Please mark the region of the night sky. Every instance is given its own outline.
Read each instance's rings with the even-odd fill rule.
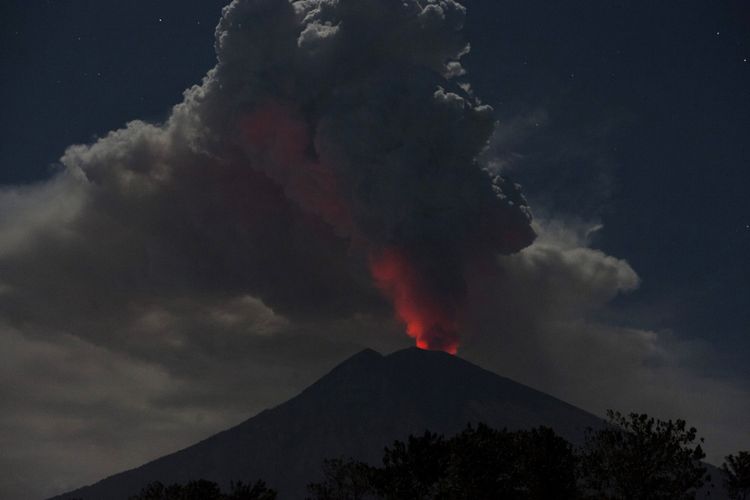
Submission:
[[[473,47],[469,65],[477,93],[494,105],[501,120],[539,109],[548,115],[540,133],[532,136],[522,147],[531,171],[516,174],[531,198],[551,213],[563,212],[599,220],[604,226],[594,239],[594,246],[628,261],[644,280],[638,292],[625,298],[627,320],[650,328],[674,330],[679,337],[704,340],[719,352],[705,353],[712,372],[724,370],[750,378],[747,354],[750,350],[750,198],[746,194],[750,148],[747,140],[750,115],[750,6],[740,1],[717,2],[693,1],[676,6],[639,2],[569,2],[564,5],[537,1],[498,7],[482,1],[472,4],[475,22],[468,25]]]
[[[750,406],[750,172],[750,5],[741,0],[664,2],[530,0],[521,2],[467,0],[466,38],[472,51],[462,59],[474,96],[493,107],[497,125],[484,158],[522,186],[535,220],[538,241],[523,254],[501,257],[505,282],[482,290],[495,290],[504,305],[488,313],[469,295],[469,310],[477,309],[460,356],[601,415],[607,407],[685,418],[706,436],[709,459],[718,464],[725,454],[750,447],[747,411]],[[95,2],[86,0],[38,0],[0,4],[0,91],[5,98],[0,120],[0,295],[0,343],[0,400],[4,400],[0,428],[0,488],[1,498],[25,498],[61,492],[177,449],[293,395],[346,356],[366,346],[389,351],[412,343],[374,290],[336,275],[320,297],[347,295],[347,302],[307,308],[283,289],[254,288],[255,270],[223,286],[222,271],[205,264],[195,279],[176,280],[182,261],[157,273],[154,283],[114,279],[104,294],[97,287],[119,271],[117,251],[113,251],[98,282],[98,254],[119,245],[120,232],[99,232],[62,257],[44,242],[69,222],[53,218],[60,196],[44,191],[64,169],[59,160],[71,144],[90,144],[134,119],[163,124],[188,87],[197,84],[216,63],[213,34],[226,1]],[[187,239],[177,196],[168,213],[176,229],[153,247],[169,255]],[[257,254],[238,247],[218,256],[202,247],[189,254],[248,267]],[[336,260],[335,234],[311,251]],[[147,222],[152,205],[146,202],[122,211]],[[219,242],[233,241],[220,229],[205,231]],[[184,218],[201,217],[199,203]],[[50,304],[49,294],[71,296]],[[15,275],[38,269],[27,281]],[[309,272],[304,263],[289,272]]]

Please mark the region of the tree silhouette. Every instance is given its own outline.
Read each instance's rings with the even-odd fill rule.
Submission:
[[[481,500],[485,499],[530,500],[554,498],[562,500],[576,498],[576,461],[571,445],[547,428],[513,432],[493,430],[484,424],[475,428],[470,426],[466,430],[450,439],[428,432],[418,437],[411,436],[404,442],[398,441],[385,449],[382,467],[372,467],[357,461],[329,460],[324,463],[324,482],[309,485],[309,491],[315,500],[326,500],[378,498],[387,499]]]
[[[435,498],[440,480],[445,476],[448,463],[448,446],[443,437],[429,432],[419,437],[410,436],[406,443],[397,441],[389,448],[385,449],[383,460],[383,467],[375,470],[373,476],[376,492],[385,499],[406,498],[417,500]]]
[[[490,498],[517,499],[543,499],[554,498],[562,500],[575,498],[577,494],[576,477],[576,460],[571,445],[549,428],[541,427],[527,431],[498,431],[480,424],[477,428],[469,428],[449,441],[449,457],[446,474],[439,482],[436,498],[462,500]]]
[[[694,499],[696,491],[710,478],[706,475],[706,469],[700,462],[705,456],[700,444],[696,444],[696,428],[687,428],[684,420],[668,421],[656,420],[645,414],[631,413],[628,417],[609,409],[608,414],[610,425],[595,431],[589,429],[581,456],[581,468],[584,484],[589,493],[596,494],[595,498],[631,500],[661,500]]]
[[[364,463],[352,460],[334,459],[326,459],[323,465],[323,483],[312,483],[308,486],[308,490],[314,499],[321,500],[364,500],[373,490],[373,469]]]
[[[725,457],[725,461],[721,467],[725,475],[724,483],[728,492],[733,499],[738,500],[746,500],[750,499],[750,452],[742,451],[735,455],[729,455]]]

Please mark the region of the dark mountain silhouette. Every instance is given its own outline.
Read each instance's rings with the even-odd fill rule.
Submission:
[[[138,492],[143,485],[155,480],[170,483],[205,478],[225,486],[232,480],[263,480],[280,492],[279,499],[304,499],[306,484],[318,478],[323,458],[343,456],[377,462],[385,445],[414,433],[422,433],[426,428],[439,433],[452,434],[464,429],[468,422],[483,422],[495,428],[521,429],[543,425],[551,427],[561,435],[574,443],[581,443],[585,427],[602,425],[602,421],[593,415],[555,398],[480,368],[460,358],[443,353],[410,348],[385,356],[371,350],[365,350],[348,359],[294,398],[272,409],[264,411],[242,423],[185,449],[53,499],[120,500]]]

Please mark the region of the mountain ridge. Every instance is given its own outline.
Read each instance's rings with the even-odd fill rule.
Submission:
[[[230,481],[262,479],[279,492],[279,499],[303,498],[306,484],[317,479],[323,458],[343,456],[377,463],[384,446],[426,429],[448,435],[461,431],[470,423],[482,422],[496,428],[520,429],[546,425],[573,443],[581,443],[585,428],[602,425],[601,419],[561,400],[486,370],[463,359],[446,353],[409,348],[385,356],[371,349],[366,349],[351,356],[291,399],[183,449],[148,462],[139,467],[110,476],[98,482],[55,497],[50,500],[69,500],[75,498],[103,500],[120,500],[137,493],[144,484],[157,480],[168,483],[204,478],[226,486]]]

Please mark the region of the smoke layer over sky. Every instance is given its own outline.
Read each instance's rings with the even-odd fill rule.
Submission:
[[[422,346],[455,351],[466,288],[464,276],[468,262],[520,250],[533,241],[529,211],[515,184],[482,168],[477,159],[493,129],[492,108],[480,104],[456,78],[464,74],[458,59],[469,50],[460,33],[466,9],[456,2],[357,2],[257,0],[233,3],[226,8],[216,35],[217,64],[201,85],[190,89],[163,126],[134,122],[91,145],[70,147],[61,160],[65,170],[47,185],[26,196],[10,191],[4,198],[26,200],[34,196],[52,197],[65,208],[45,214],[56,221],[54,234],[22,222],[23,212],[8,221],[29,234],[7,243],[6,258],[25,256],[4,269],[4,285],[11,288],[6,306],[18,314],[39,315],[18,281],[38,280],[34,293],[49,293],[44,302],[66,316],[69,310],[54,303],[65,299],[45,281],[76,282],[75,302],[93,292],[100,303],[102,289],[133,305],[156,296],[179,297],[186,289],[211,293],[251,293],[279,313],[295,318],[311,315],[361,313],[382,305],[366,273],[368,261],[380,286]],[[47,260],[23,243],[45,239],[35,250],[58,256]],[[401,273],[383,273],[390,260],[398,259]],[[39,269],[38,261],[47,261],[52,269]],[[56,261],[63,257],[71,262],[62,268]]]
[[[170,451],[290,396],[349,353],[366,346],[387,351],[415,342],[420,346],[461,353],[491,369],[551,392],[598,414],[615,405],[624,410],[652,410],[705,423],[722,453],[747,424],[740,417],[748,412],[747,390],[684,369],[698,349],[661,333],[619,325],[608,309],[612,298],[639,288],[640,278],[628,263],[589,247],[599,224],[564,214],[548,214],[534,222],[521,190],[505,173],[520,164],[512,149],[527,130],[524,119],[497,124],[493,109],[476,97],[461,61],[470,49],[463,35],[466,7],[453,0],[235,0],[225,8],[215,33],[216,64],[160,124],[136,120],[89,144],[68,147],[54,176],[36,184],[0,187],[0,354],[0,397],[12,409],[0,417],[0,448],[11,451],[0,458],[0,497],[28,497],[28,470],[54,479],[41,494],[55,493]],[[686,382],[700,390],[694,399],[674,396]],[[65,458],[72,453],[86,467],[78,468]],[[536,122],[544,111],[523,115]]]

